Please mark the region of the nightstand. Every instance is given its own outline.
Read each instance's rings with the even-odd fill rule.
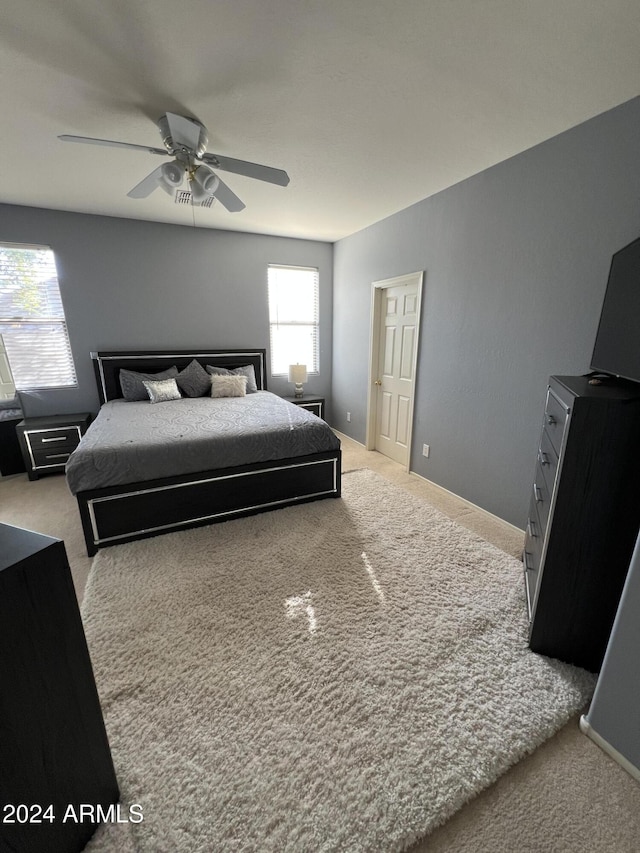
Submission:
[[[81,414],[57,415],[25,418],[17,425],[16,430],[27,472],[30,480],[37,480],[40,473],[63,473],[67,459],[79,443],[91,420],[91,413],[79,413]]]
[[[321,397],[311,396],[296,397],[290,396],[284,397],[285,400],[303,408],[307,409],[320,418],[324,420],[324,414],[325,398]]]

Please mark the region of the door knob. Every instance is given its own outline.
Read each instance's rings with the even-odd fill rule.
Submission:
[[[376,386],[380,386],[382,385],[382,381],[380,380],[375,380],[375,384]]]

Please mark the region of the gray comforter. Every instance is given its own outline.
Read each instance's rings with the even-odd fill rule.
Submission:
[[[208,470],[312,454],[339,448],[340,442],[327,424],[303,408],[294,405],[269,392],[260,391],[243,397],[214,399],[210,398],[186,398],[162,403],[113,401],[105,403],[66,465],[67,481],[72,494],[92,489]]]

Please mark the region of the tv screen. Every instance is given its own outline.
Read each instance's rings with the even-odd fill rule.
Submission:
[[[640,237],[613,255],[590,368],[594,371],[640,382]]]

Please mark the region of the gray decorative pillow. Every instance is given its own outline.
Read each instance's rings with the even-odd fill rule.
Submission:
[[[185,396],[192,398],[208,395],[211,387],[211,377],[197,360],[194,358],[188,366],[178,373],[176,380],[178,386]]]
[[[140,401],[149,399],[147,392],[143,384],[144,380],[154,381],[169,378],[176,377],[178,373],[177,367],[173,366],[168,369],[157,373],[142,373],[120,368],[119,378],[123,396],[126,401]]]
[[[211,397],[215,398],[228,397],[240,397],[246,395],[247,378],[243,375],[212,375],[211,380]]]
[[[206,369],[209,374],[221,376],[230,375],[243,375],[247,377],[246,394],[257,392],[258,389],[255,376],[254,365],[245,365],[231,370],[224,368],[215,366],[207,365]]]
[[[151,403],[158,403],[181,399],[181,395],[175,378],[170,378],[161,380],[142,380],[142,383],[146,390]]]

